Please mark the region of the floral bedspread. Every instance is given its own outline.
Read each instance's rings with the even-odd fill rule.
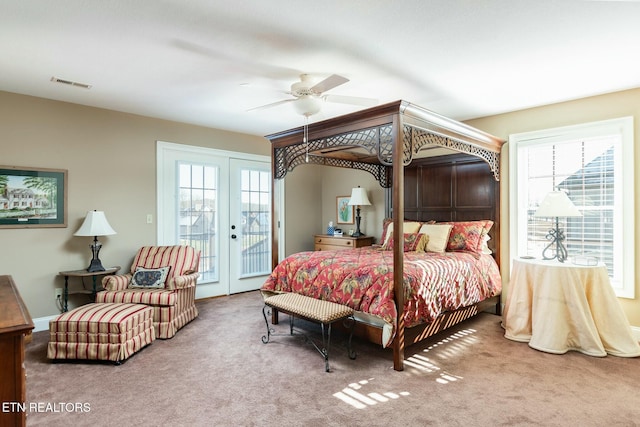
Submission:
[[[393,272],[393,252],[370,248],[360,248],[349,250],[302,252],[291,255],[278,264],[262,287],[261,291],[284,292],[293,292],[349,306],[356,310],[379,317],[392,326],[392,339],[396,329],[397,315],[394,299]],[[405,323],[407,327],[430,322],[442,313],[470,305],[499,294],[502,288],[499,270],[495,261],[490,255],[477,255],[461,252],[434,253],[430,252],[404,252]]]

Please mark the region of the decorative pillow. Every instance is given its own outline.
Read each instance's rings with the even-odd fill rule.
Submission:
[[[451,224],[453,227],[446,249],[448,251],[467,251],[475,253],[481,253],[482,249],[482,239],[488,232],[493,225],[493,221],[487,220],[480,220],[478,221],[470,221],[448,222],[445,224]]]
[[[491,255],[492,253],[491,249],[488,246],[488,241],[490,240],[490,236],[487,234],[486,234],[482,237],[482,241],[480,251],[482,254],[486,254]]]
[[[379,243],[380,241],[381,246],[385,247],[384,246],[389,237],[389,235],[393,227],[392,224],[394,219],[390,218],[384,218],[382,222],[382,232],[381,237]],[[391,227],[388,226],[391,225]]]
[[[425,234],[419,233],[418,234],[419,238],[415,250],[417,252],[426,252],[429,240],[429,236]]]
[[[494,223],[492,220],[486,220],[485,228],[484,229],[482,234],[482,238],[486,237],[491,229]],[[486,239],[490,241],[490,237]]]
[[[441,223],[437,224],[431,224],[427,223],[422,225],[419,230],[419,233],[426,234],[428,237],[428,242],[426,248],[426,252],[438,252],[440,253],[445,252],[453,225]]]
[[[166,267],[156,268],[149,268],[137,267],[131,279],[129,286],[131,288],[154,289],[161,289],[165,287],[165,281],[171,267],[167,265]]]
[[[430,238],[427,235],[418,233],[404,233],[403,246],[403,251],[406,252],[425,252],[426,247]],[[392,250],[394,245],[394,239],[392,233],[391,233],[390,237],[385,245],[383,246],[383,250]]]
[[[393,230],[393,219],[389,218],[385,218],[383,221],[383,230],[382,235],[380,241],[383,246],[385,246],[391,235]],[[415,221],[404,221],[403,226],[403,233],[417,233],[422,223]]]

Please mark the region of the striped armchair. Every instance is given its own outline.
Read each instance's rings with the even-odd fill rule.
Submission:
[[[199,315],[195,303],[195,289],[196,281],[199,275],[198,270],[200,255],[200,251],[188,246],[146,246],[139,249],[132,263],[130,273],[121,275],[104,276],[102,283],[105,290],[97,293],[96,298],[96,303],[135,303],[148,305],[153,308],[153,321],[156,337],[167,339],[173,337],[179,329]],[[131,280],[138,267],[149,269],[156,269],[170,266],[163,288],[143,289],[131,287]]]

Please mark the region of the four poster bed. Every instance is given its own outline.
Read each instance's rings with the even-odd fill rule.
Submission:
[[[286,292],[292,292],[349,306],[356,311],[356,334],[393,349],[394,369],[403,370],[404,347],[433,335],[489,308],[500,311],[499,243],[500,239],[499,200],[500,152],[503,140],[405,101],[391,103],[309,125],[307,129],[298,128],[266,136],[272,142],[272,168],[274,183],[296,167],[307,163],[356,169],[370,172],[386,191],[387,216],[392,217],[383,224],[381,246],[343,251],[305,252],[294,254],[279,262],[277,234],[273,226],[273,273],[261,289],[265,296]],[[462,154],[420,157],[419,152],[434,148],[444,148]],[[448,228],[446,240],[442,246],[443,228]],[[273,222],[278,216],[274,202]],[[277,322],[277,311],[273,311],[273,323]],[[273,198],[278,188],[273,185]]]

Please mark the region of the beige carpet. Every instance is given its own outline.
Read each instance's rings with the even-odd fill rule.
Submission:
[[[199,302],[200,316],[169,340],[157,340],[120,366],[91,363],[52,363],[46,359],[47,332],[36,333],[26,350],[27,404],[41,408],[28,414],[28,426],[267,426],[430,426],[635,426],[640,425],[640,359],[596,358],[573,352],[563,355],[546,354],[504,338],[499,317],[485,313],[425,343],[410,348],[406,353],[407,365],[404,372],[392,370],[392,352],[359,340],[353,342],[359,357],[352,361],[347,356],[343,336],[335,336],[330,359],[332,372],[325,373],[323,360],[313,347],[298,337],[273,337],[270,344],[260,342],[266,328],[262,315],[262,300],[257,291]],[[286,331],[287,316],[283,316],[278,331]],[[316,325],[304,324],[314,330]]]

